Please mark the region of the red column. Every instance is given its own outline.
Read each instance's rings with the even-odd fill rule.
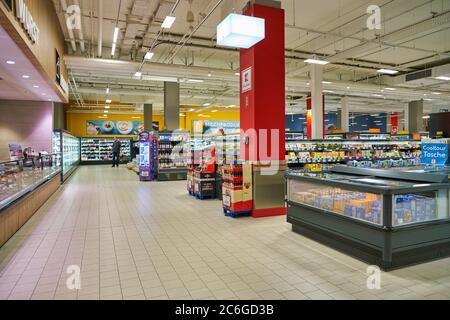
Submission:
[[[390,118],[391,120],[391,134],[398,134],[399,124],[398,118],[398,114],[399,113],[396,112],[392,113]]]
[[[313,120],[311,111],[312,107],[312,100],[311,95],[309,95],[306,100],[306,112],[307,132],[307,139],[310,140],[312,139],[312,124]],[[325,114],[325,96],[323,96],[323,114]],[[325,133],[326,129],[325,122],[325,115],[323,116],[324,124],[323,126],[324,130],[324,139],[325,137]]]
[[[256,136],[249,136],[249,144],[241,144],[241,157],[247,161],[285,161],[285,18],[283,9],[270,7],[254,4],[247,9],[245,15],[257,17],[265,19],[265,39],[249,49],[242,49],[240,53],[241,79],[241,116],[240,120],[241,128],[244,132],[252,129],[256,130]],[[279,131],[279,139],[272,145],[269,132],[274,129]],[[260,135],[260,130],[268,130],[268,138]]]

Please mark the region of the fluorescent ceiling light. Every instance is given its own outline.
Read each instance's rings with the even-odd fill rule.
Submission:
[[[154,54],[153,52],[147,52],[144,57],[145,60],[151,60],[153,58]]]
[[[114,56],[115,54],[117,41],[119,32],[119,28],[117,27],[115,27],[113,37],[113,43],[111,52],[111,56]]]
[[[389,88],[384,88],[384,90],[392,91],[396,91],[396,89],[395,88],[391,88],[387,87]]]
[[[169,77],[153,76],[148,76],[144,75],[142,78],[142,80],[153,81],[170,82],[178,82],[178,79],[173,77]]]
[[[34,85],[33,88],[39,88],[39,86],[38,85]]]
[[[206,107],[208,106],[211,106],[211,103],[206,103],[202,105]]]
[[[372,96],[377,97],[383,97],[383,95],[376,94],[372,94]]]
[[[424,116],[421,118],[426,119],[430,119],[432,117],[428,116]]]
[[[106,93],[109,94],[110,90],[110,88],[108,86],[106,89]]]
[[[450,77],[444,76],[440,76],[435,78],[435,79],[439,80],[450,81]]]
[[[323,90],[323,92],[328,93],[335,93],[335,91],[329,90]]]
[[[30,77],[29,75],[22,75],[22,78],[27,79],[31,78]]]
[[[218,110],[213,110],[210,112],[214,113],[218,112]]]
[[[391,75],[399,73],[399,71],[388,69],[380,69],[376,71],[379,73],[385,74],[389,74]]]
[[[437,92],[433,92],[431,94],[436,95],[440,95],[443,93]]]
[[[187,116],[185,114],[181,113],[180,112],[179,116],[183,117]]]
[[[238,72],[235,73],[236,76],[240,76],[240,73]]]
[[[138,78],[140,78],[142,76],[142,72],[138,72],[140,71],[137,72],[133,75]]]
[[[190,109],[189,112],[194,112],[196,110],[194,109]]]
[[[107,105],[106,104],[105,109],[110,109],[110,106]]]
[[[332,84],[332,82],[328,81],[322,81],[322,84]]]
[[[176,19],[176,17],[170,16],[166,16],[166,17],[161,27],[164,29],[170,29],[175,21]]]
[[[323,65],[329,64],[329,62],[324,60],[314,59],[307,59],[303,62],[310,64],[314,64]]]
[[[248,49],[264,39],[265,37],[265,20],[261,18],[236,14],[232,13],[225,18],[217,27],[217,45],[223,46]]]
[[[346,88],[347,90],[351,89],[351,87],[347,86]]]
[[[433,101],[433,99],[425,98],[427,99],[422,99],[425,101]]]
[[[234,108],[238,106],[235,105],[229,105],[228,108]]]
[[[46,96],[47,94],[46,93],[42,93],[42,96]]]
[[[15,61],[9,60],[5,62],[10,65],[14,65],[15,63]]]
[[[105,115],[106,114],[110,112],[107,110],[104,111]]]
[[[205,80],[195,79],[188,79],[187,82],[196,83],[203,83],[204,81]]]
[[[105,101],[107,102],[105,103],[111,103],[113,101],[109,99]]]

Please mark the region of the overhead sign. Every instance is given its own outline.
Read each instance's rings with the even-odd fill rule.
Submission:
[[[22,27],[32,42],[34,44],[38,42],[39,30],[30,13],[28,8],[25,4],[23,0],[15,0],[15,8],[14,12],[16,17],[19,21],[21,23]]]
[[[422,151],[421,162],[422,164],[437,165],[445,165],[449,163],[449,145],[446,141],[445,143],[422,143]]]
[[[243,71],[242,72],[241,83],[242,81],[242,93],[247,92],[252,90],[252,67],[248,68]]]
[[[264,39],[265,37],[265,19],[236,14],[229,14],[217,27],[217,45],[223,46],[248,49]]]

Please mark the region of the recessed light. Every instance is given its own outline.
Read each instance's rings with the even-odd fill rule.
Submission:
[[[38,85],[34,85],[33,88],[39,88],[39,86]]]
[[[153,58],[154,54],[153,52],[147,52],[144,57],[145,60],[151,60]]]
[[[211,106],[211,103],[206,103],[202,105],[206,107],[208,106]]]
[[[435,79],[439,80],[450,81],[450,77],[444,76],[440,76],[435,78]]]
[[[10,60],[6,61],[6,63],[10,65],[13,65],[17,62]]]
[[[140,78],[142,76],[142,72],[137,72],[133,75],[136,77]]]
[[[107,105],[106,104],[105,109],[110,109],[110,106]]]
[[[29,75],[22,75],[22,78],[27,79],[31,78],[30,77]]]
[[[436,95],[440,95],[443,93],[437,92],[433,92],[431,94]]]
[[[105,101],[107,102],[105,103],[111,103],[113,101],[109,99]]]
[[[399,73],[399,71],[388,69],[380,69],[378,70],[377,71],[377,72],[383,74],[387,74],[391,75]]]
[[[213,110],[210,112],[214,113],[218,112],[218,110]]]
[[[323,84],[332,84],[332,82],[328,81],[322,81]]]
[[[384,88],[384,90],[392,91],[396,91],[396,89],[394,88],[386,87],[388,88]]]

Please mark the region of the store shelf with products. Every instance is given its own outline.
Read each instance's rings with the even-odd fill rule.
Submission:
[[[375,264],[386,270],[405,266],[450,255],[449,175],[450,167],[435,168],[431,172],[428,167],[377,169],[354,168],[339,165],[334,167],[330,173],[292,172],[287,174],[288,222],[293,225],[293,231],[327,244],[370,263]]]
[[[352,166],[375,167],[410,166],[419,164],[421,152],[421,142],[417,141],[388,141],[382,140],[378,141],[366,140],[343,140],[337,141],[320,140],[316,141],[286,141],[286,157],[289,167],[301,167],[307,164],[348,164]]]
[[[62,130],[54,130],[52,137],[52,148],[54,153],[59,153],[61,157],[57,160],[60,161],[62,165],[62,180],[64,181],[73,173],[80,163],[81,157],[81,145],[80,138],[76,137],[70,133],[66,131]]]
[[[188,132],[184,131],[176,131],[172,132],[158,132],[158,180],[160,181],[187,180],[187,161],[185,153],[187,151],[189,139],[190,137]]]
[[[111,164],[113,155],[112,154],[112,149],[114,142],[114,138],[81,138],[81,164]],[[131,138],[118,138],[121,142],[121,150],[120,163],[128,163],[131,159]]]

